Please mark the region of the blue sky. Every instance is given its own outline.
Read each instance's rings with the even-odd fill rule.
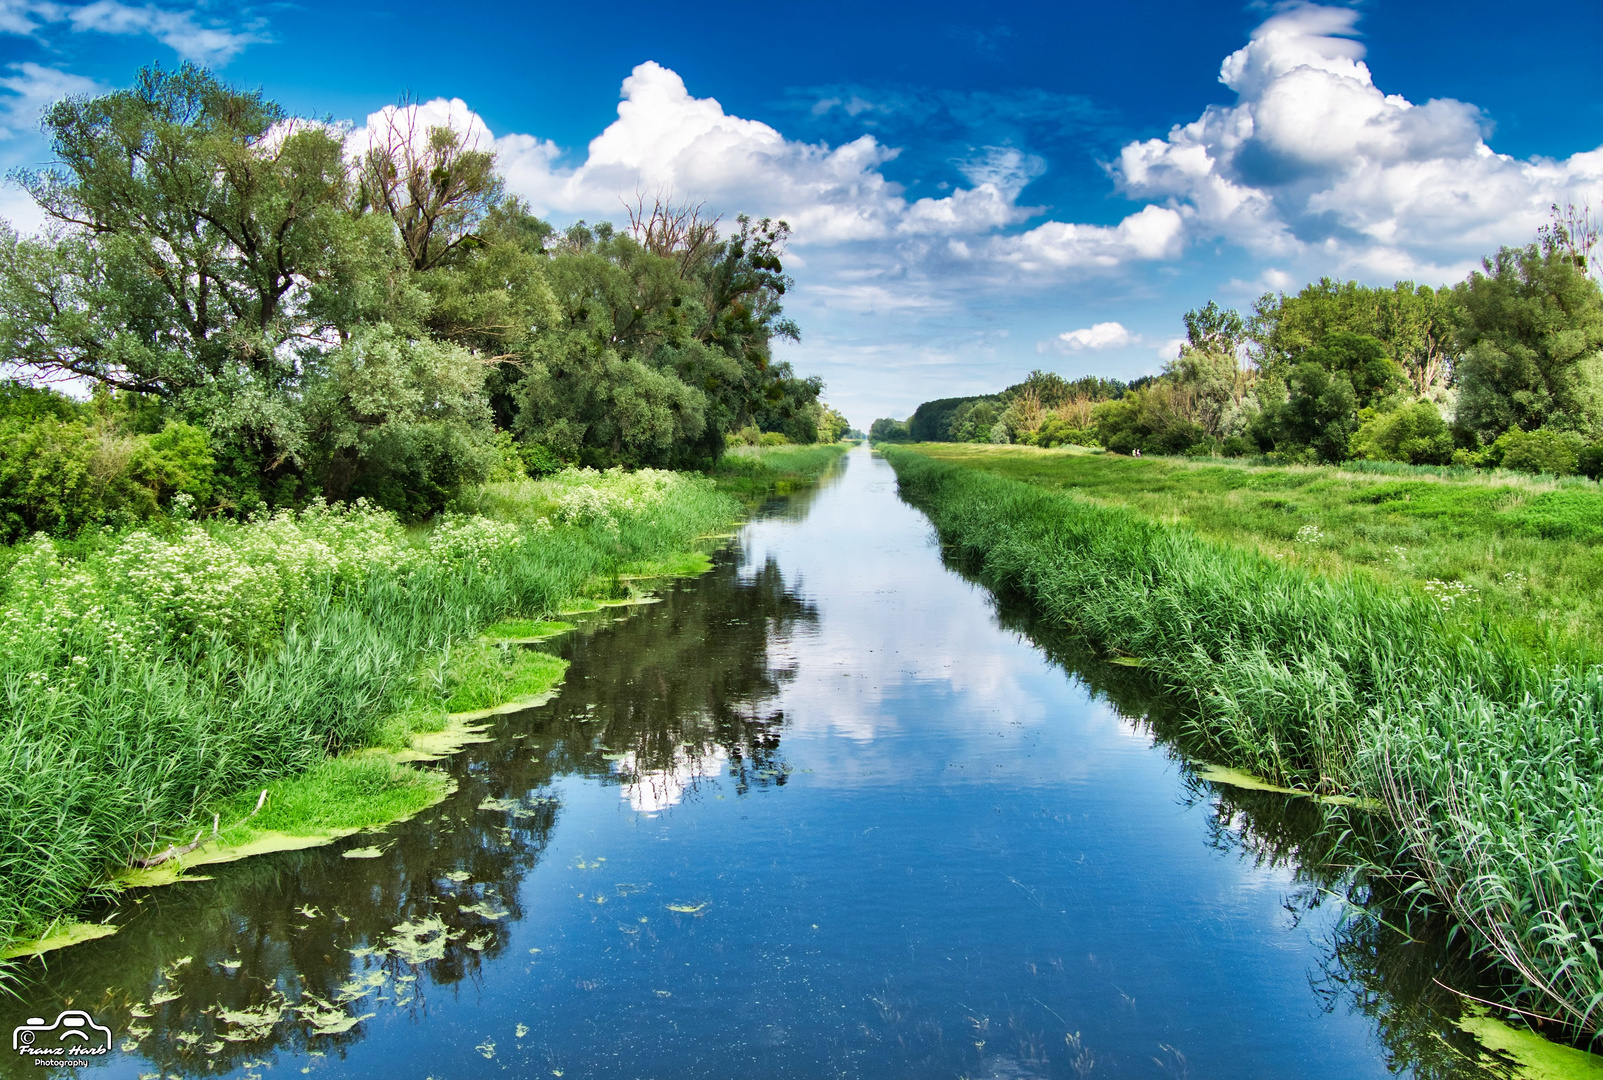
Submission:
[[[1129,377],[1158,370],[1180,331],[1182,312],[1211,298],[1242,307],[1267,288],[1294,288],[1323,274],[1371,280],[1454,281],[1499,244],[1527,241],[1555,199],[1603,205],[1603,72],[1587,58],[1603,43],[1603,7],[1562,0],[1531,16],[1510,3],[1377,0],[1369,4],[874,4],[827,2],[777,8],[708,4],[678,10],[643,4],[201,4],[0,0],[0,164],[37,164],[48,156],[34,129],[39,105],[62,93],[125,85],[142,63],[208,62],[235,83],[260,86],[296,113],[364,123],[405,93],[434,121],[454,124],[495,145],[513,188],[556,222],[621,218],[621,196],[663,190],[723,212],[780,215],[794,226],[792,311],[805,337],[783,351],[802,371],[824,375],[831,399],[860,425],[937,396],[997,389],[1034,368]],[[38,219],[14,188],[0,195],[0,212],[26,228]]]

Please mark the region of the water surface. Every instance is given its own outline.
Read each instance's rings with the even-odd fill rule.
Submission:
[[[118,935],[55,955],[7,1012],[22,1017],[82,1007],[115,1030],[118,1045],[99,1075],[717,1077],[1369,1077],[1456,1074],[1461,1034],[1416,1003],[1440,959],[1381,954],[1373,927],[1300,865],[1320,818],[1309,802],[1202,785],[1138,715],[1162,703],[1112,669],[1074,671],[1072,655],[945,565],[925,518],[898,500],[890,467],[860,449],[834,478],[750,523],[711,573],[555,643],[573,665],[555,701],[496,721],[495,738],[446,763],[460,789],[416,820],[327,848],[210,869],[214,879],[125,896]],[[379,858],[344,859],[342,851],[377,845]]]

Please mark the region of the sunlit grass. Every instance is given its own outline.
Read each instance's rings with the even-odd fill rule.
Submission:
[[[387,755],[358,753],[325,760],[297,776],[274,781],[263,789],[268,793],[259,810],[252,813],[261,795],[255,791],[246,792],[216,805],[221,824],[220,839],[227,844],[247,843],[255,833],[268,831],[302,835],[362,829],[387,824],[417,812],[441,798],[448,781],[443,774],[396,763]]]

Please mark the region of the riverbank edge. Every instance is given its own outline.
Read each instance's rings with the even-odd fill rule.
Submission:
[[[1465,655],[1486,644],[1452,638],[1457,629],[1442,622],[1377,618],[1419,601],[1356,578],[1333,583],[1127,511],[928,457],[909,447],[879,447],[897,475],[902,497],[929,516],[939,538],[989,589],[1023,596],[1051,619],[1118,653],[1134,654],[1197,709],[1189,731],[1210,745],[1227,765],[1259,775],[1264,757],[1230,753],[1253,738],[1301,740],[1303,752],[1317,764],[1340,765],[1344,787],[1326,787],[1333,771],[1321,766],[1312,778],[1276,776],[1290,786],[1382,802],[1397,838],[1420,863],[1436,897],[1473,936],[1486,958],[1511,975],[1548,944],[1533,934],[1535,919],[1496,924],[1474,891],[1442,887],[1456,882],[1454,859],[1466,825],[1430,801],[1430,785],[1486,766],[1428,759],[1429,741],[1407,741],[1408,723],[1456,692],[1493,716],[1527,708],[1585,673],[1522,671],[1516,649],[1496,657],[1505,667],[1466,668]],[[1354,651],[1338,652],[1317,639],[1320,628],[1345,624],[1350,637],[1408,625],[1414,632],[1381,643],[1413,661],[1369,683],[1367,701],[1349,693],[1346,715],[1314,714],[1324,730],[1298,730],[1313,710],[1299,710],[1294,679],[1311,668],[1327,684],[1350,673],[1333,670]],[[1276,590],[1282,613],[1296,608],[1284,595],[1298,590],[1323,605],[1282,640],[1253,641],[1264,613],[1249,608]],[[1481,882],[1521,896],[1523,863],[1505,858],[1500,865],[1480,853]],[[1526,999],[1556,1003],[1583,1034],[1597,1027],[1589,1011],[1564,998],[1570,984],[1553,981]],[[1512,834],[1536,854],[1559,858],[1578,845],[1574,839],[1535,837],[1527,832]],[[1459,724],[1446,708],[1434,722],[1464,749],[1487,730]],[[1487,743],[1484,757],[1495,763],[1506,747]],[[1488,687],[1487,671],[1507,676],[1509,685]],[[1487,924],[1514,937],[1488,940]],[[1212,607],[1188,603],[1206,597]],[[1360,601],[1348,612],[1343,599]]]
[[[326,758],[311,770],[274,782],[267,790],[305,782],[319,769],[341,760],[383,760],[404,771],[420,793],[402,810],[354,827],[318,828],[309,818],[274,829],[252,829],[246,819],[223,829],[218,821],[216,838],[154,867],[128,866],[112,871],[99,895],[207,879],[186,871],[256,856],[324,846],[359,833],[375,833],[411,818],[446,799],[455,789],[454,782],[433,770],[415,768],[416,764],[441,761],[473,744],[491,741],[478,721],[544,704],[559,692],[566,664],[548,686],[473,710],[447,714],[439,730],[408,730],[402,748],[367,747]],[[588,615],[604,610],[658,602],[645,584],[699,576],[713,569],[712,554],[728,544],[738,533],[721,531],[693,538],[693,547],[620,567],[615,580],[630,593],[625,599],[575,596],[549,617],[499,620],[482,628],[481,643],[526,647],[544,642],[577,628],[564,617]],[[815,483],[841,460],[851,446],[830,443],[827,459],[808,446],[795,469],[775,468],[765,460],[765,483],[718,480],[719,488],[750,506],[769,494],[783,494]],[[119,927],[112,922],[88,923],[57,916],[38,937],[0,944],[0,964],[30,958],[117,933]],[[206,810],[221,815],[223,806],[240,800],[245,792],[214,801]],[[725,522],[725,529],[738,528],[745,520],[737,515]],[[346,804],[346,816],[360,816],[363,807]],[[786,447],[762,456],[784,458]],[[231,841],[220,838],[224,830],[236,833]],[[529,627],[534,633],[504,632]]]
[[[310,817],[273,829],[251,828],[247,819],[220,828],[218,837],[153,867],[127,866],[112,872],[106,884],[111,892],[158,887],[210,879],[189,872],[201,867],[234,862],[251,857],[326,846],[356,834],[373,834],[410,819],[445,800],[455,791],[456,783],[436,770],[416,768],[420,764],[437,762],[461,752],[470,745],[492,741],[481,721],[539,706],[557,696],[567,664],[549,686],[477,709],[447,714],[439,729],[411,731],[402,748],[366,747],[328,758],[310,771],[276,781],[263,794],[289,786],[315,783],[318,769],[340,761],[384,761],[403,771],[418,789],[418,796],[399,812],[383,815],[368,814],[373,819],[359,826],[323,828]],[[0,961],[26,959],[117,933],[116,923],[57,922],[37,938],[6,946],[0,953]],[[586,615],[609,609],[657,602],[649,593],[641,592],[625,600],[577,597],[557,615]],[[699,576],[713,567],[707,552],[679,552],[667,559],[682,562],[695,558],[695,571],[631,576],[634,589],[641,582]],[[490,643],[525,646],[541,643],[577,628],[569,622],[543,634],[506,637],[489,633],[482,639]],[[363,816],[364,805],[345,794],[344,816]],[[238,793],[207,807],[206,812],[221,813],[217,808],[239,800]],[[379,803],[386,792],[370,796],[370,804]],[[498,623],[484,629],[494,631]]]

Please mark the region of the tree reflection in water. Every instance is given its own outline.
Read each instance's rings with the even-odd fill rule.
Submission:
[[[108,912],[125,926],[117,935],[69,949],[25,970],[21,993],[33,1015],[83,1008],[118,1032],[124,1051],[138,1054],[163,1074],[208,1075],[272,1065],[283,1051],[339,1057],[364,1035],[365,1020],[385,1010],[427,1019],[431,994],[473,981],[508,948],[511,926],[523,919],[519,886],[539,862],[561,815],[555,780],[574,775],[616,785],[636,809],[658,811],[694,793],[698,779],[727,772],[741,792],[785,784],[787,769],[779,755],[783,715],[772,703],[795,670],[784,641],[817,620],[816,611],[789,589],[775,562],[742,571],[727,553],[708,576],[665,590],[659,602],[607,613],[553,644],[573,663],[560,696],[542,707],[497,718],[488,741],[444,763],[458,787],[440,806],[377,836],[353,837],[333,847],[264,857],[213,869],[214,879],[124,894]],[[5,1060],[3,1075],[31,1075],[28,1060]],[[376,858],[344,858],[343,850],[376,847]]]

